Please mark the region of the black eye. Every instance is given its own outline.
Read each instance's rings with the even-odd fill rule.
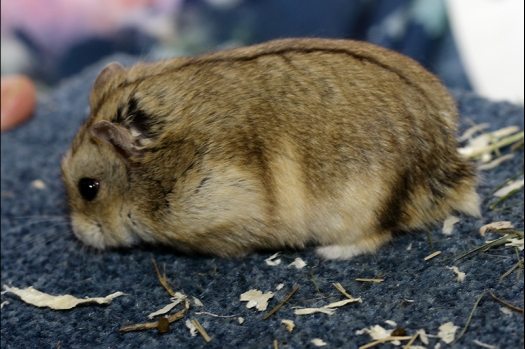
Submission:
[[[78,184],[78,188],[81,195],[86,201],[90,201],[94,199],[96,196],[98,192],[99,188],[99,183],[97,180],[90,178],[83,178],[79,180]]]

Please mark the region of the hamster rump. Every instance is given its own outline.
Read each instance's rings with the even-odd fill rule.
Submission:
[[[367,43],[344,40],[312,39],[284,39],[244,48],[222,51],[193,58],[181,58],[124,68],[115,63],[108,65],[98,76],[90,97],[91,114],[80,130],[61,166],[71,208],[73,232],[85,243],[96,247],[127,246],[143,241],[170,245],[182,251],[203,253],[229,257],[260,249],[301,248],[311,244],[318,245],[317,253],[326,258],[350,258],[363,252],[373,252],[390,239],[393,231],[420,228],[443,219],[454,210],[479,217],[479,203],[474,166],[458,154],[455,135],[457,116],[454,100],[436,77],[407,57]]]

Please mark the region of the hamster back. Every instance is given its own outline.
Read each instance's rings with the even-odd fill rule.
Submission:
[[[302,248],[317,244],[319,254],[327,258],[349,258],[363,252],[372,252],[390,239],[393,231],[420,228],[443,219],[453,211],[479,216],[479,198],[475,191],[476,179],[473,165],[459,156],[455,137],[457,113],[454,101],[438,79],[407,57],[367,43],[343,40],[309,39],[284,39],[249,47],[223,51],[193,58],[180,58],[124,68],[113,62],[99,74],[90,97],[91,114],[80,130],[61,166],[70,204],[73,231],[80,240],[93,247],[129,246],[142,241],[167,244],[179,250],[230,257],[259,249]]]

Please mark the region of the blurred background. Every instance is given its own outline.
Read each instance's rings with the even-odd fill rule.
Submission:
[[[523,34],[523,1],[518,0],[217,0],[1,0],[1,76],[17,73],[27,74],[36,83],[39,93],[44,93],[64,79],[107,56],[116,53],[126,53],[144,59],[153,60],[183,55],[193,55],[222,48],[246,45],[284,37],[313,37],[344,38],[368,41],[408,55],[439,76],[448,87],[474,90],[484,96],[499,100],[503,99],[523,104],[524,67]]]

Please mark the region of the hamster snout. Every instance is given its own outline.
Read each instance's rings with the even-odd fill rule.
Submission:
[[[373,252],[390,239],[393,231],[421,228],[441,220],[454,210],[479,217],[479,198],[475,190],[477,180],[474,166],[458,154],[455,135],[457,119],[456,103],[437,78],[411,59],[397,53],[363,42],[321,39],[284,39],[248,47],[217,52],[194,58],[179,58],[153,63],[142,63],[126,68],[112,62],[98,75],[90,96],[91,115],[79,131],[62,163],[62,171],[72,212],[72,224],[75,235],[93,247],[130,246],[141,241],[171,245],[178,250],[229,257],[260,249],[303,248],[312,244],[319,245],[317,251],[322,257],[346,259],[365,252]]]

